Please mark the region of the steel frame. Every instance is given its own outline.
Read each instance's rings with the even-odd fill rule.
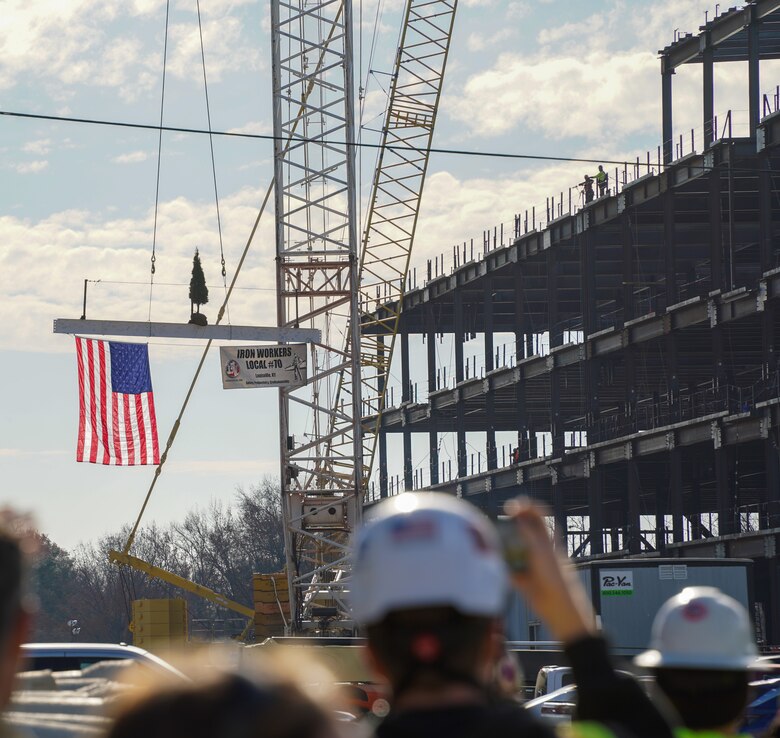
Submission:
[[[317,627],[323,618],[344,621],[347,610],[343,595],[346,539],[360,517],[359,499],[361,482],[360,389],[356,382],[349,402],[334,403],[340,372],[348,371],[358,377],[358,354],[344,347],[344,334],[351,333],[353,347],[357,340],[357,249],[354,152],[351,1],[347,0],[308,2],[301,0],[272,0],[273,90],[277,303],[278,327],[319,327],[323,338],[311,348],[308,386],[293,390],[279,390],[281,478],[288,580],[291,594],[291,629],[296,632]],[[350,449],[349,453],[333,454],[333,447]]]

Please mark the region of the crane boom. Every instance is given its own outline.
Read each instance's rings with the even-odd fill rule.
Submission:
[[[253,609],[232,600],[202,585],[197,584],[180,576],[126,553],[109,550],[109,560],[119,565],[125,565],[146,574],[151,577],[159,579],[209,601],[217,605],[234,611],[248,618],[254,618],[255,614]]]
[[[384,122],[378,163],[373,181],[358,273],[360,322],[359,353],[361,368],[360,386],[363,418],[363,457],[364,489],[368,489],[389,376],[425,180],[457,8],[457,0],[407,0],[389,99]],[[353,386],[353,378],[347,368],[341,375],[337,403],[347,402]],[[347,446],[338,446],[339,437],[335,436],[333,454],[346,456],[351,452]],[[346,353],[351,353],[349,331],[346,335]],[[408,388],[403,388],[402,397],[408,399]]]

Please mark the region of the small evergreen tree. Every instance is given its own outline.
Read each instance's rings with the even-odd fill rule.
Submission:
[[[200,316],[200,306],[204,304],[208,303],[208,289],[206,285],[205,278],[199,255],[198,249],[196,249],[193,260],[192,272],[189,289],[189,297],[191,302],[191,322],[196,322],[205,324],[203,315],[200,320],[196,321],[192,319],[194,315]],[[193,305],[197,306],[197,310],[193,310]]]

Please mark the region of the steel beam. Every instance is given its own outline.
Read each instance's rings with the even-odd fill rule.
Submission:
[[[717,133],[714,129],[714,53],[711,44],[709,33],[704,33],[702,37],[702,42],[704,46],[702,53],[703,101],[703,115],[704,147],[705,151],[712,143],[715,139]]]
[[[668,67],[668,59],[662,56],[662,132],[663,160],[664,164],[670,164],[673,160],[673,93],[672,76],[675,72]]]
[[[321,339],[321,329],[313,329],[289,327],[267,327],[222,325],[200,326],[190,324],[132,321],[117,321],[66,319],[54,319],[53,330],[55,334],[99,335],[106,336],[158,338],[166,338],[192,340],[218,340],[252,342],[257,341],[287,343],[319,343]]]

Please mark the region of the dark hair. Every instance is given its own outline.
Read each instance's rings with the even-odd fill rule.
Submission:
[[[463,682],[478,685],[477,669],[486,640],[490,635],[493,619],[464,615],[450,607],[435,607],[392,612],[380,622],[367,628],[368,639],[376,657],[386,671],[395,695],[413,686],[434,690],[451,682]]]
[[[748,703],[748,673],[744,671],[660,668],[655,671],[657,684],[676,709],[685,727],[695,730],[720,728],[734,722],[741,717]]]
[[[257,685],[248,679],[234,674],[226,674],[207,684],[186,684],[154,693],[125,709],[118,717],[109,732],[107,738],[316,738],[327,735],[331,724],[329,716],[292,684]]]
[[[10,632],[11,627],[18,617],[22,607],[22,599],[26,565],[25,558],[19,538],[0,523],[0,647],[4,644]]]

